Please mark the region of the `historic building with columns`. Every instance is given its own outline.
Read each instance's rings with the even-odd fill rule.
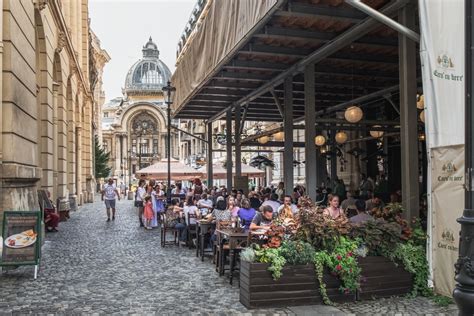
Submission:
[[[130,183],[136,171],[167,157],[167,116],[166,111],[167,107],[162,89],[167,83],[171,75],[169,68],[160,60],[158,48],[151,37],[142,48],[143,57],[133,64],[126,75],[123,91],[123,96],[115,98],[105,104],[102,110],[102,145],[110,154],[110,166],[112,170],[112,176],[125,183]],[[179,134],[176,129],[171,129],[171,157],[179,160]],[[177,127],[180,122],[172,120],[172,125]]]
[[[93,139],[98,130],[98,110],[103,99],[101,79],[103,65],[110,59],[89,27],[88,0],[0,0],[0,67],[0,98],[2,102],[0,109],[0,202],[0,221],[3,210],[38,210],[37,189],[48,189],[53,200],[58,198],[62,200],[76,199],[78,204],[92,201],[95,189],[93,157]]]

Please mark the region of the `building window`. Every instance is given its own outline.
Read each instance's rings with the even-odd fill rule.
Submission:
[[[149,140],[147,139],[143,139],[141,145],[141,154],[147,154],[149,151]]]
[[[104,118],[108,118],[108,114],[110,114],[108,112],[104,112]]]
[[[137,154],[137,141],[138,140],[134,139],[132,141],[132,153]]]
[[[153,154],[158,154],[158,139],[153,139]]]
[[[103,150],[106,152],[108,152],[108,144],[105,140],[102,145]]]

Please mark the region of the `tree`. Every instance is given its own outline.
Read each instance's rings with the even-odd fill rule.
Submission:
[[[108,152],[100,146],[99,141],[97,136],[95,136],[95,175],[96,179],[100,178],[104,178],[109,176],[111,172],[111,168],[109,167],[108,166],[108,162],[110,157],[110,153]]]

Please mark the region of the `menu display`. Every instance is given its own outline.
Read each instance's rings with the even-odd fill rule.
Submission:
[[[0,265],[37,265],[39,261],[40,248],[40,244],[38,241],[38,234],[40,230],[40,225],[41,221],[40,212],[34,211],[22,212],[10,211],[4,212],[3,229],[3,250]]]

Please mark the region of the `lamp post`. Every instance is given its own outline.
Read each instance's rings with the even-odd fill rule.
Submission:
[[[167,105],[167,154],[168,158],[167,165],[167,202],[171,204],[171,156],[171,148],[170,150],[171,144],[171,113],[172,95],[176,88],[172,86],[170,81],[168,81],[166,86],[162,88],[162,91],[167,94],[167,98],[165,102]]]
[[[465,171],[466,175],[465,184],[465,207],[462,217],[457,220],[461,225],[459,253],[459,257],[455,265],[455,276],[456,286],[453,292],[453,297],[459,309],[459,315],[474,315],[474,181],[473,177],[474,159],[474,98],[472,94],[474,93],[474,72],[472,68],[474,65],[474,54],[472,45],[474,44],[474,33],[472,29],[474,26],[472,19],[474,15],[474,6],[470,0],[465,0],[465,80]]]

